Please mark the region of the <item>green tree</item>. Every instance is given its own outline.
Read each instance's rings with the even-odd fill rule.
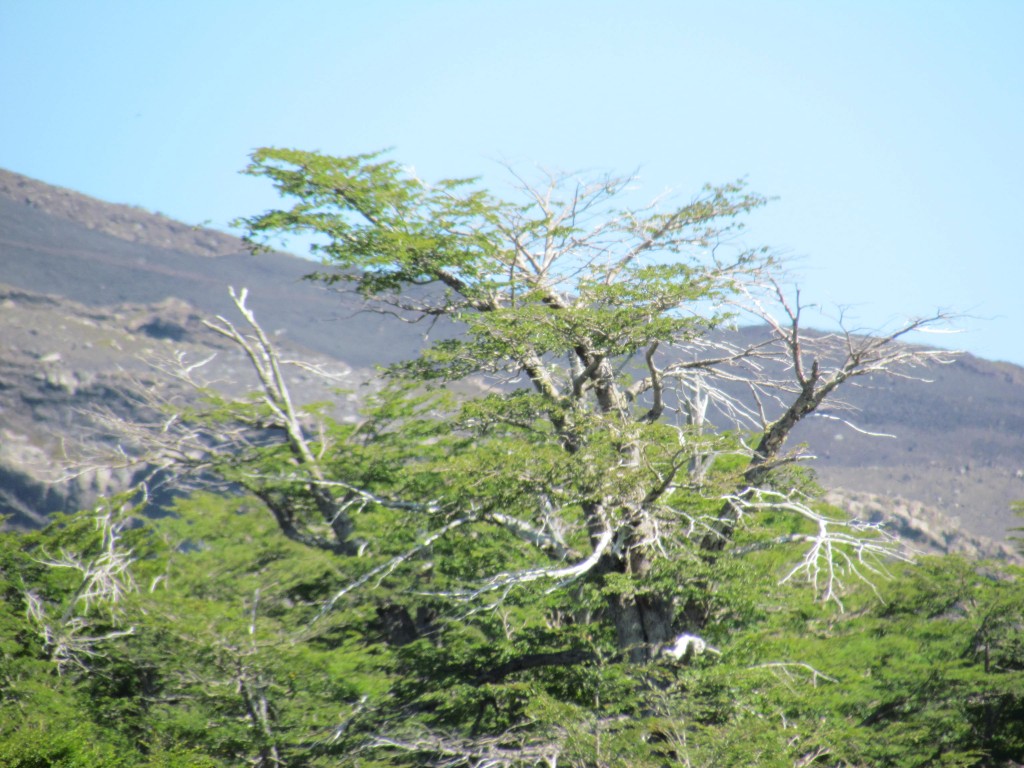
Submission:
[[[609,592],[604,614],[615,630],[618,648],[636,662],[650,660],[683,629],[701,629],[700,599],[689,601],[690,616],[680,616],[678,591],[663,582],[687,580],[687,562],[731,544],[736,523],[751,510],[770,508],[803,515],[817,528],[801,572],[814,578],[854,560],[830,557],[836,547],[863,547],[862,538],[815,514],[784,488],[771,488],[771,472],[793,458],[782,449],[794,426],[851,377],[924,362],[938,354],[893,344],[905,333],[941,318],[914,321],[879,339],[848,334],[811,338],[802,334],[799,300],[790,304],[775,279],[777,263],[766,249],[739,245],[740,217],[766,202],[737,184],[709,188],[684,206],[622,208],[618,201],[632,179],[607,177],[589,183],[572,176],[550,176],[538,187],[519,180],[518,201],[499,200],[467,179],[428,184],[378,154],[338,158],[297,151],[264,149],[256,152],[249,174],[269,178],[295,205],[247,219],[251,239],[295,235],[313,236],[326,268],[315,276],[329,283],[350,283],[368,302],[416,318],[439,317],[455,323],[460,335],[431,345],[420,357],[391,368],[391,376],[416,382],[455,382],[477,375],[505,390],[467,402],[453,418],[453,426],[474,440],[446,470],[438,508],[447,521],[470,518],[496,526],[532,545],[537,556],[526,568],[494,575],[477,589],[491,592],[536,579],[599,583]],[[752,340],[727,325],[743,313],[769,322],[770,334]],[[719,456],[737,457],[731,475],[708,485],[708,471]],[[736,397],[737,384],[752,391],[753,399]],[[820,587],[830,596],[836,581],[827,578]],[[781,310],[782,322],[769,311],[769,300]]]
[[[805,700],[787,695],[779,669],[810,683],[838,677],[798,657],[772,655],[771,637],[821,610],[786,591],[788,581],[809,581],[811,595],[842,609],[846,585],[873,581],[902,551],[878,532],[820,506],[787,441],[796,425],[853,377],[892,371],[904,375],[944,354],[899,344],[906,334],[945,317],[916,319],[880,336],[804,333],[801,300],[780,287],[781,267],[768,250],[743,246],[741,217],[766,203],[737,184],[709,188],[685,204],[627,207],[630,179],[547,176],[538,186],[516,178],[514,200],[500,200],[471,180],[424,181],[379,154],[341,158],[267,148],[256,153],[248,173],[270,179],[293,205],[245,220],[253,244],[272,244],[283,235],[308,236],[324,263],[314,278],[355,291],[383,316],[442,324],[450,334],[384,373],[389,386],[372,399],[360,424],[335,424],[324,406],[298,407],[291,394],[284,363],[246,305],[245,291],[234,295],[244,326],[220,317],[209,325],[244,350],[258,375],[254,397],[239,402],[205,389],[205,399],[146,432],[146,460],[175,474],[213,474],[256,499],[295,551],[310,554],[308,578],[296,564],[273,576],[241,540],[232,546],[246,564],[227,583],[280,612],[276,631],[310,653],[265,656],[246,644],[238,617],[217,638],[195,630],[207,676],[187,697],[243,724],[266,762],[344,754],[371,764],[457,765],[538,763],[662,765],[667,759],[699,764],[808,764],[854,743],[841,716],[824,724]],[[350,713],[326,746],[278,713],[297,711],[271,700],[290,664],[314,670],[313,660],[377,670],[337,695]],[[192,544],[203,547],[252,518],[219,515]],[[248,698],[201,696],[229,678]],[[306,704],[309,721],[324,718],[325,700],[314,695]],[[754,319],[764,330],[739,328]],[[780,630],[782,612],[794,623]]]

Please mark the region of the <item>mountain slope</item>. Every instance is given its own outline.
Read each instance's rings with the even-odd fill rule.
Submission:
[[[343,358],[358,366],[371,366],[408,357],[420,344],[418,328],[397,333],[377,315],[360,311],[361,307],[348,296],[301,279],[314,268],[310,261],[281,253],[249,254],[240,240],[218,233],[178,224],[170,237],[166,219],[137,208],[102,203],[66,190],[47,191],[46,185],[0,170],[0,282],[23,289],[62,296],[89,306],[109,306],[125,302],[146,303],[181,297],[206,314],[220,314],[233,312],[226,286],[249,287],[252,306],[269,330],[285,333],[310,349]],[[52,200],[84,198],[86,202],[51,205]],[[211,257],[207,243],[216,243],[218,256]],[[117,227],[105,226],[108,220],[117,220]]]
[[[0,454],[0,507],[21,514],[27,523],[52,510],[86,502],[90,495],[38,486],[10,501],[17,456],[59,461],[57,454],[34,452],[33,426],[66,424],[72,436],[78,423],[68,414],[68,381],[80,397],[100,372],[88,370],[102,359],[103,375],[137,370],[128,349],[194,345],[194,350],[217,349],[215,341],[201,334],[199,316],[233,313],[226,286],[249,287],[257,317],[295,354],[320,355],[351,371],[354,382],[375,365],[409,357],[422,344],[425,327],[400,323],[362,309],[353,297],[301,279],[312,267],[310,262],[280,253],[249,255],[240,241],[222,233],[192,228],[138,208],[108,204],[0,170],[0,282],[9,286],[0,301],[0,430],[5,430]],[[1016,520],[1008,509],[1011,500],[1024,497],[1024,368],[965,356],[929,373],[932,385],[889,378],[866,379],[844,389],[843,396],[856,410],[849,418],[865,431],[895,434],[894,438],[867,437],[822,414],[800,425],[795,436],[820,458],[815,466],[824,485],[930,504],[954,518],[967,531],[1001,539]],[[82,318],[91,322],[109,354],[105,357],[75,354],[99,343],[81,336]],[[94,399],[117,398],[122,386],[114,379],[102,384]],[[111,339],[123,348],[124,356],[114,356]],[[109,490],[114,480],[95,488],[94,492]]]

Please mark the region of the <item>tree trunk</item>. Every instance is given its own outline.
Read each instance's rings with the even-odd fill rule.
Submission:
[[[619,595],[609,597],[610,615],[616,630],[618,648],[630,663],[642,663],[654,659],[664,646],[668,645],[674,639],[675,635],[672,625],[672,602],[661,595]]]
[[[648,545],[644,543],[648,527],[641,521],[633,526],[621,554],[609,553],[602,557],[595,568],[595,574],[600,578],[612,573],[629,575],[636,583],[636,589],[622,594],[611,594],[608,598],[608,615],[616,631],[617,648],[630,663],[643,663],[656,657],[664,646],[674,640],[676,634],[673,624],[674,610],[671,598],[648,589],[645,582],[653,564]]]

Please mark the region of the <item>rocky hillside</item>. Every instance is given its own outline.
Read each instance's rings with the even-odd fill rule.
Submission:
[[[120,441],[92,417],[101,409],[127,421],[139,418],[140,406],[136,393],[141,389],[160,390],[164,399],[188,401],[196,392],[177,383],[159,369],[180,354],[190,363],[213,358],[202,370],[203,380],[239,394],[254,387],[254,376],[241,351],[204,326],[200,311],[181,299],[167,299],[154,304],[127,303],[106,307],[89,307],[59,296],[35,293],[0,284],[0,322],[4,331],[0,347],[0,513],[8,515],[10,525],[23,528],[39,525],[54,511],[71,511],[92,505],[98,497],[125,489],[137,478],[125,470],[113,470],[92,460],[92,456],[112,453]],[[336,360],[282,341],[282,350],[313,364],[323,365],[335,378],[330,387],[324,380],[298,370],[290,372],[291,384],[302,402],[334,400],[341,418],[356,416],[355,394],[338,397],[332,387],[358,387],[373,371],[356,369]]]
[[[883,523],[886,530],[908,544],[911,549],[922,554],[942,554],[957,553],[974,558],[996,558],[1020,562],[1024,559],[1017,548],[1011,544],[969,531],[961,523],[959,518],[948,516],[936,508],[917,501],[863,492],[840,490],[826,492],[825,501],[841,509],[853,518],[870,523]]]
[[[806,442],[820,459],[815,465],[826,485],[875,493],[887,497],[902,497],[936,507],[971,531],[1000,539],[1019,522],[1010,509],[1011,501],[1024,498],[1024,369],[1014,365],[987,361],[965,354],[950,365],[935,367],[927,372],[930,383],[878,377],[855,383],[843,395],[856,409],[846,417],[868,432],[888,434],[893,437],[873,437],[857,432],[826,416],[815,418],[803,425],[795,437]]]
[[[242,384],[247,374],[242,360],[204,329],[199,318],[233,312],[226,286],[249,287],[256,314],[281,344],[303,356],[314,356],[349,373],[353,383],[372,376],[373,365],[409,357],[422,342],[425,328],[390,322],[361,308],[351,297],[302,280],[311,263],[285,254],[248,255],[240,241],[218,232],[192,228],[138,208],[109,204],[0,170],[0,350],[0,509],[20,525],[38,524],[50,511],[75,508],[131,480],[106,473],[66,478],[68,445],[90,432],[82,414],[97,404],[131,413],[127,382],[157,375],[139,358],[175,348],[197,356],[216,351],[220,377]],[[843,494],[844,504],[871,517],[887,505],[908,531],[925,519],[936,548],[988,547],[978,536],[999,541],[1017,521],[1008,508],[1012,500],[1024,497],[1024,368],[964,356],[951,365],[934,369],[929,385],[895,379],[864,380],[844,393],[855,409],[852,420],[865,430],[896,435],[892,438],[871,438],[823,415],[801,426],[798,435],[819,458],[816,467],[823,485],[857,491]],[[306,399],[320,399],[316,383],[296,382]]]

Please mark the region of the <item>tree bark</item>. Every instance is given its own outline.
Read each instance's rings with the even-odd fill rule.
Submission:
[[[674,639],[674,607],[671,598],[651,590],[643,584],[654,563],[643,541],[646,526],[633,526],[621,553],[609,553],[602,557],[595,568],[595,574],[601,581],[609,574],[626,574],[637,582],[638,590],[608,596],[608,614],[616,633],[616,646],[630,663],[641,663],[655,659],[662,647]]]

